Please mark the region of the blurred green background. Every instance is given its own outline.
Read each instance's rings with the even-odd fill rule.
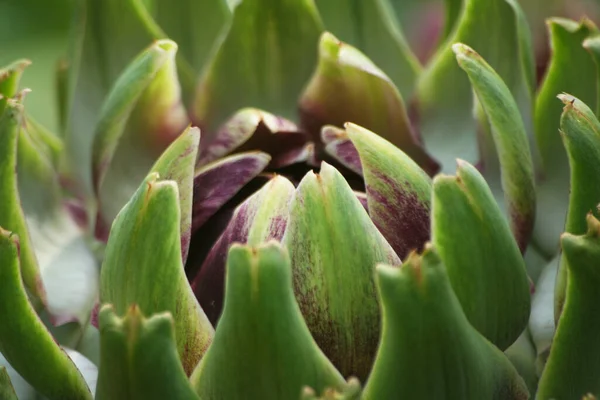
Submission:
[[[33,90],[26,98],[27,107],[32,116],[54,131],[57,127],[54,84],[56,64],[59,58],[65,53],[72,14],[72,7],[74,0],[0,0],[0,66],[4,66],[17,59],[26,58],[32,61],[23,77],[22,86]]]
[[[33,117],[53,131],[57,129],[57,114],[55,106],[55,72],[58,61],[66,52],[73,10],[76,2],[89,0],[0,0],[0,67],[20,58],[27,58],[33,62],[24,75],[22,86],[32,89],[26,100],[28,111]],[[438,31],[443,23],[443,0],[390,0],[392,3],[409,41],[419,58],[424,59],[430,54]],[[600,0],[519,0],[528,16],[537,43],[546,41],[544,19],[551,15],[559,15],[577,19],[586,14],[596,21],[597,10]]]

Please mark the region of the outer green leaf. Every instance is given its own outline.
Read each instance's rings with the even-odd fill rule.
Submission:
[[[369,216],[374,223],[401,259],[405,258],[413,249],[421,250],[430,237],[430,217],[431,178],[403,152],[379,136],[354,124],[348,123],[346,127],[346,132],[359,154],[365,183]]]
[[[274,241],[258,247],[252,247],[235,244],[230,248],[227,265],[226,297],[223,314],[217,328],[213,342],[191,379],[201,399],[224,400],[251,399],[298,399],[304,386],[314,387],[319,392],[327,387],[342,388],[344,379],[316,345],[303,319],[292,290],[292,275],[288,253]]]
[[[30,240],[23,212],[21,208],[21,203],[15,171],[17,167],[17,142],[23,116],[23,106],[13,100],[8,100],[5,110],[0,119],[0,182],[2,186],[0,190],[0,226],[15,232],[20,238],[20,265],[22,278],[29,294],[33,296],[34,306],[46,303],[46,295],[40,275],[36,258]]]
[[[6,106],[7,99],[11,98],[17,94],[19,87],[19,83],[24,70],[27,67],[32,63],[28,60],[22,59],[23,60],[18,60],[3,68],[0,68],[0,115],[2,114]]]
[[[128,308],[123,318],[118,317],[112,306],[106,304],[101,310],[99,316],[101,343],[101,363],[96,400],[137,400],[170,399],[179,400],[198,399],[185,374],[178,356],[173,317],[168,313],[155,314],[148,318],[144,317],[138,307],[134,305]]]
[[[192,284],[192,288],[208,317],[215,325],[221,313],[225,288],[225,268],[228,251],[232,243],[241,243],[256,246],[271,239],[281,241],[287,225],[289,204],[295,192],[294,186],[287,178],[280,176],[276,176],[237,207],[229,223],[206,257],[200,269]]]
[[[0,397],[4,400],[18,400],[17,396],[14,389],[7,371],[5,367],[0,367]]]
[[[579,23],[569,20],[557,18],[548,21],[553,54],[543,83],[536,100],[535,125],[535,133],[544,171],[544,178],[538,187],[539,215],[545,215],[536,222],[534,235],[536,243],[542,248],[545,253],[551,255],[557,252],[560,235],[563,231],[569,196],[569,166],[566,152],[559,131],[561,104],[556,99],[557,94],[567,92],[576,96],[592,108],[596,110],[598,91],[597,84],[598,68],[590,55],[582,46],[583,41],[597,30],[593,23],[587,19]]]
[[[317,6],[325,24],[325,28],[345,42],[359,49],[386,73],[395,84],[404,97],[410,97],[421,68],[417,59],[411,51],[405,39],[398,22],[388,0],[361,1],[337,0],[316,0]]]
[[[319,63],[300,100],[300,109],[303,125],[313,134],[315,142],[319,143],[322,126],[327,125],[343,126],[346,122],[353,122],[377,133],[401,149],[432,175],[437,170],[438,166],[418,143],[412,133],[402,97],[389,78],[362,53],[353,47],[341,42],[331,34],[325,32],[321,37],[319,49]]]
[[[457,43],[453,48],[460,66],[468,75],[483,110],[488,120],[500,165],[501,185],[512,231],[522,252],[526,249],[532,232],[535,219],[536,198],[532,158],[528,143],[526,130],[520,117],[519,107],[515,102],[508,88],[494,70],[475,52],[467,46]],[[487,162],[484,166],[491,181],[496,174],[486,169],[494,170],[492,164]]]
[[[93,399],[92,395],[80,373],[64,351],[60,349],[39,319],[27,298],[20,271],[20,251],[22,247],[16,234],[0,228],[0,298],[0,313],[6,321],[11,323],[0,323],[0,350],[14,369],[42,394],[52,399]]]
[[[289,119],[296,115],[297,100],[313,69],[316,62],[316,49],[322,26],[313,0],[245,0],[235,7],[230,29],[220,47],[208,65],[201,79],[195,102],[195,117],[207,140],[212,138],[218,126],[240,108],[249,107],[260,108]]]
[[[152,167],[151,171],[158,173],[161,180],[172,180],[176,182],[179,190],[180,228],[182,259],[185,262],[188,253],[191,234],[191,226],[193,195],[193,187],[195,172],[195,167],[200,141],[200,131],[196,128],[188,127],[165,151]]]
[[[476,136],[476,124],[473,118],[474,101],[468,79],[456,64],[452,47],[457,42],[466,44],[478,51],[506,84],[516,101],[528,132],[530,132],[533,92],[535,83],[533,57],[527,24],[524,16],[516,0],[465,0],[463,4],[451,35],[444,41],[423,72],[417,85],[415,103],[415,114],[418,121],[418,127],[426,148],[441,162],[444,171],[450,172],[453,168],[455,158],[459,157],[473,163],[478,162],[478,148]]]
[[[163,0],[145,0],[145,5],[153,16],[158,24],[172,40],[176,42],[181,50],[181,55],[189,62],[196,73],[201,71],[205,63],[209,58],[215,46],[230,20],[231,12],[225,0],[205,0],[201,1],[191,0],[179,0],[175,1]]]
[[[524,262],[506,221],[484,179],[474,167],[463,161],[459,161],[457,176],[438,175],[434,180],[433,189],[433,201],[432,240],[445,264],[450,281],[468,319],[475,329],[502,350],[508,348],[518,337],[525,328],[529,317],[530,303],[529,284]]]
[[[185,275],[181,258],[179,193],[174,181],[157,181],[157,173],[152,173],[141,185],[130,201],[123,209],[113,223],[106,250],[101,277],[101,303],[113,304],[117,313],[124,314],[132,304],[138,305],[142,313],[150,314],[168,311],[174,316],[177,347],[185,371],[189,375],[204,353],[209,344],[213,334],[213,329],[194,297]]]
[[[557,93],[568,92],[577,97],[594,109],[597,98],[597,87],[593,83],[597,77],[597,68],[591,56],[582,46],[584,40],[599,31],[591,20],[585,19],[580,23],[562,18],[554,18],[547,21],[550,35],[553,54],[543,83],[536,99],[536,112],[535,116],[536,136],[545,171],[548,178],[555,174],[568,169],[568,161],[559,132],[561,106],[556,100]],[[576,69],[571,66],[577,65]]]
[[[65,141],[67,152],[63,171],[77,186],[74,190],[79,194],[88,197],[93,196],[93,189],[91,163],[95,124],[98,120],[102,105],[113,86],[125,69],[138,54],[155,40],[164,36],[152,20],[141,0],[81,0],[77,5],[69,59],[69,84],[67,100],[68,117]]]
[[[102,109],[96,131],[93,152],[94,184],[99,200],[100,218],[108,226],[144,178],[154,163],[170,143],[184,130],[187,123],[187,116],[180,99],[180,92],[175,69],[175,55],[178,47],[173,41],[162,40],[155,43],[139,55],[122,74],[111,91]]]
[[[383,320],[383,331],[377,357],[363,394],[365,400],[402,398],[411,399],[490,399],[505,400],[512,399],[527,400],[529,396],[526,386],[506,357],[494,346],[480,335],[469,323],[457,298],[454,294],[440,258],[432,248],[427,247],[422,257],[412,253],[401,268],[381,265],[377,267],[377,284],[382,304]]]
[[[586,230],[586,224],[585,215],[589,212],[593,212],[595,216],[600,216],[600,211],[596,207],[600,200],[600,123],[590,108],[578,99],[569,95],[563,94],[559,97],[565,105],[562,113],[560,126],[563,139],[568,155],[571,174],[570,179],[570,186],[569,205],[565,227],[566,232],[576,235],[583,234]],[[563,256],[560,263],[556,286],[555,299],[555,317],[557,320],[563,306],[565,298],[568,278],[568,260]]]
[[[364,381],[369,373],[376,350],[380,319],[373,278],[373,267],[379,262],[399,264],[400,260],[370,219],[367,213],[341,174],[327,163],[322,163],[320,173],[309,172],[299,184],[294,198],[291,203],[289,221],[283,241],[289,249],[294,277],[294,290],[306,322],[316,341],[324,352],[345,377],[353,375]]]
[[[538,399],[579,399],[587,393],[600,393],[600,349],[597,339],[597,333],[600,329],[600,321],[597,317],[597,306],[600,299],[598,288],[600,284],[600,272],[598,260],[600,259],[600,222],[590,212],[587,216],[587,233],[579,236],[568,233],[562,234],[561,243],[569,268],[569,278],[565,305],[557,327],[549,358],[540,381],[538,395]]]

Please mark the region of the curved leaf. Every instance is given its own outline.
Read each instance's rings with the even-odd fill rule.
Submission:
[[[20,265],[20,253],[21,245],[17,235],[0,228],[0,309],[0,313],[9,323],[0,323],[0,350],[12,367],[29,383],[39,392],[47,397],[59,399],[94,399],[82,376],[72,361],[55,342],[40,320],[29,302],[21,278]]]
[[[535,219],[536,196],[535,191],[533,164],[524,124],[520,117],[519,107],[513,98],[508,88],[497,74],[484,59],[470,48],[462,44],[455,44],[453,48],[460,66],[468,75],[478,99],[489,122],[500,166],[500,173],[496,174],[492,171],[488,171],[489,163],[485,164],[485,174],[489,180],[494,180],[495,175],[500,175],[501,189],[504,194],[505,205],[512,230],[520,249],[524,253],[531,235]]]
[[[121,211],[113,224],[106,249],[101,276],[101,303],[114,305],[116,312],[123,314],[133,304],[138,305],[142,313],[151,314],[168,311],[174,316],[177,347],[185,372],[190,374],[206,350],[213,336],[213,328],[198,304],[188,284],[184,271],[181,257],[179,192],[174,181],[158,181],[157,174],[153,172],[141,185],[130,201]]]
[[[7,66],[0,69],[0,116],[4,111],[7,100],[18,94],[19,85],[23,72],[31,63],[31,61],[25,59],[21,59],[13,62]]]
[[[327,387],[341,388],[344,382],[342,377],[316,345],[303,319],[293,293],[290,260],[285,249],[273,241],[257,247],[234,244],[229,252],[227,264],[226,297],[222,317],[217,327],[214,340],[191,379],[200,397],[214,400],[247,399],[299,399],[303,386],[310,386],[320,391]]]
[[[399,257],[403,259],[413,250],[422,250],[423,246],[430,238],[430,218],[431,178],[411,159],[404,153],[389,142],[375,134],[354,124],[348,123],[346,127],[346,133],[359,155],[365,182],[369,216]]]
[[[556,254],[559,246],[560,234],[563,232],[569,197],[569,162],[559,130],[561,110],[561,103],[555,99],[559,93],[568,92],[579,98],[593,109],[597,106],[598,89],[597,84],[599,70],[589,53],[583,48],[582,43],[598,29],[588,19],[578,22],[559,18],[555,18],[548,21],[553,54],[549,64],[545,78],[536,99],[535,116],[535,132],[544,172],[543,178],[538,187],[538,215],[545,215],[535,223],[534,239],[547,255]]]
[[[539,384],[538,399],[558,398],[563,399],[579,399],[587,393],[600,393],[600,348],[598,344],[596,332],[600,329],[600,322],[597,317],[597,305],[600,300],[598,288],[600,284],[600,271],[598,261],[600,257],[600,222],[590,212],[587,216],[587,233],[580,235],[566,233],[561,236],[561,243],[565,257],[568,263],[569,275],[565,306],[559,320],[549,357]]]
[[[157,172],[162,180],[172,180],[176,182],[179,189],[180,226],[180,230],[182,257],[182,261],[186,262],[191,236],[191,221],[193,198],[194,171],[200,142],[200,131],[196,128],[188,127],[163,153],[151,169],[152,172]]]
[[[564,231],[576,235],[584,234],[586,230],[586,221],[585,217],[588,212],[593,212],[595,216],[600,216],[600,211],[596,207],[600,201],[600,123],[590,108],[577,98],[563,93],[559,98],[565,104],[561,118],[560,127],[569,160],[571,174],[570,179],[569,206]],[[555,319],[558,320],[565,299],[568,277],[568,261],[563,255],[560,262],[556,285],[555,298]]]
[[[454,291],[462,306],[466,317],[476,330],[502,350],[508,348],[519,336],[526,327],[530,311],[530,288],[524,262],[506,221],[483,177],[474,167],[463,161],[459,162],[456,176],[439,175],[434,179],[432,209],[432,241],[445,265]]]
[[[412,134],[410,125],[402,97],[389,78],[362,53],[353,47],[341,42],[327,31],[321,37],[319,48],[319,61],[317,67],[300,100],[300,111],[303,124],[314,137],[315,142],[319,143],[322,126],[327,125],[343,126],[347,122],[353,122],[377,133],[404,151],[428,172],[435,173],[438,167],[437,163],[431,159]]]
[[[230,247],[234,242],[256,246],[271,239],[281,241],[287,225],[289,204],[295,191],[293,184],[283,176],[274,176],[268,183],[238,206],[225,230],[213,246],[203,263],[191,286],[202,307],[211,322],[215,325],[221,313],[225,288],[225,268],[227,255]]]
[[[195,173],[193,190],[192,223],[192,233],[196,232],[202,225],[247,184],[264,170],[271,160],[269,155],[259,152],[249,152],[230,156],[201,167]]]
[[[112,305],[104,305],[99,315],[101,346],[101,364],[96,395],[97,400],[173,399],[178,400],[198,399],[191,386],[181,365],[176,344],[176,336],[173,319],[169,313],[154,314],[147,318],[143,316],[139,308],[134,305],[128,308],[123,317],[119,317]]]
[[[278,168],[291,164],[303,150],[308,138],[293,122],[255,108],[245,108],[235,113],[218,131],[213,140],[208,143],[203,143],[200,156],[199,165],[204,165],[228,154],[256,150],[263,151],[272,156],[271,167]]]
[[[233,9],[233,17],[230,28],[219,48],[209,62],[201,78],[194,105],[196,121],[201,128],[207,140],[212,138],[218,127],[238,109],[248,107],[261,108],[290,119],[295,116],[297,100],[316,62],[316,48],[322,28],[321,22],[314,4],[313,0],[245,0]]]
[[[428,245],[422,256],[412,253],[401,268],[379,265],[377,269],[376,280],[382,306],[383,320],[381,342],[376,360],[363,394],[365,400],[401,398],[414,399],[489,399],[504,400],[515,399],[524,400],[529,399],[529,394],[523,381],[506,357],[471,326],[461,308],[459,301],[453,292],[442,261],[433,248]]]
[[[517,104],[527,132],[532,133],[531,124],[534,84],[534,66],[530,35],[525,18],[516,0],[464,0],[452,32],[440,46],[421,75],[417,87],[413,106],[418,128],[427,149],[442,165],[444,172],[450,172],[453,168],[455,158],[460,158],[474,164],[478,161],[478,142],[476,136],[476,122],[473,117],[474,99],[468,80],[456,63],[452,46],[457,43],[464,43],[476,50],[491,66],[505,83]]]
[[[421,68],[419,62],[410,49],[388,0],[361,1],[357,2],[346,0],[317,0],[316,3],[325,24],[325,28],[345,42],[359,49],[386,73],[398,88],[401,94],[406,98],[410,97]]]
[[[324,352],[345,377],[353,375],[364,380],[369,372],[376,351],[380,320],[372,272],[376,263],[383,262],[399,264],[400,260],[370,219],[360,202],[340,173],[327,163],[322,163],[320,173],[309,172],[302,180],[290,205],[289,221],[283,241],[289,250],[294,278],[294,290],[306,322],[316,341]]]
[[[0,118],[0,181],[2,186],[0,190],[0,225],[20,236],[20,265],[22,278],[36,308],[46,303],[46,296],[33,247],[30,240],[24,214],[21,207],[21,201],[15,172],[17,168],[17,142],[23,116],[23,106],[13,100],[8,100],[4,112]]]
[[[93,179],[99,203],[99,217],[106,226],[110,225],[117,214],[134,192],[155,162],[170,143],[184,130],[187,123],[186,111],[181,103],[180,92],[175,69],[175,55],[178,47],[173,41],[161,40],[144,50],[127,68],[119,78],[104,103],[96,128],[93,149]]]

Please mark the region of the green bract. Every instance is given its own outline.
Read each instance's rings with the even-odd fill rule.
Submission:
[[[73,24],[55,78],[57,103],[44,105],[56,116],[56,134],[42,124],[28,101],[38,95],[23,84],[35,71],[28,59],[17,59],[0,69],[0,316],[0,400],[80,399],[321,400],[445,399],[450,400],[591,400],[600,394],[600,120],[600,34],[591,15],[576,22],[558,14],[547,20],[548,40],[538,31],[540,0],[445,0],[436,44],[419,41],[433,27],[420,18],[429,12],[420,1],[364,0],[80,0],[61,6],[47,17],[62,16]],[[33,28],[39,24],[28,0],[10,8],[22,11]],[[539,59],[541,42],[551,52],[548,60]],[[9,42],[23,47],[27,40],[9,35]],[[32,41],[45,40],[38,29]]]

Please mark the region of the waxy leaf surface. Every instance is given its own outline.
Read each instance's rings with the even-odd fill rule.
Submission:
[[[324,33],[321,37],[319,48],[319,61],[317,67],[300,100],[300,110],[302,123],[314,137],[316,143],[320,140],[321,128],[325,125],[343,126],[347,122],[355,123],[375,132],[404,151],[428,172],[434,174],[438,168],[437,163],[429,157],[413,135],[402,97],[392,82],[376,65],[357,49],[340,41],[329,33]]]
[[[576,235],[580,235],[586,233],[586,215],[591,212],[600,217],[600,210],[596,207],[600,202],[600,123],[590,108],[580,100],[572,96],[564,94],[559,97],[565,105],[561,119],[560,126],[570,165],[570,185],[569,204],[564,231]],[[558,320],[565,298],[569,272],[568,259],[563,255],[560,262],[556,285],[555,300],[555,319]]]
[[[564,256],[568,264],[569,278],[567,286],[566,301],[559,320],[547,363],[540,381],[537,397],[542,400],[555,398],[566,399],[578,399],[588,393],[600,393],[600,349],[596,334],[600,329],[600,322],[597,317],[597,306],[600,299],[598,288],[600,281],[600,222],[590,212],[587,216],[587,233],[580,235],[566,233],[561,236],[561,243]]]
[[[294,278],[294,290],[306,322],[319,346],[345,377],[353,375],[364,381],[369,373],[376,350],[379,332],[380,319],[373,278],[374,267],[379,262],[400,264],[399,258],[370,219],[367,213],[341,174],[329,164],[322,162],[320,174],[309,172],[300,183],[291,204],[288,224],[283,242],[289,250]]]
[[[445,265],[452,286],[468,320],[480,333],[502,350],[508,348],[519,336],[526,327],[530,311],[530,289],[524,261],[506,221],[482,175],[472,165],[460,160],[456,176],[439,175],[434,179],[432,209],[432,241]]]
[[[383,319],[383,329],[378,354],[362,398],[368,400],[400,398],[421,399],[447,399],[451,400],[466,399],[525,400],[530,398],[524,382],[504,354],[482,336],[472,327],[462,310],[460,302],[454,294],[442,261],[433,248],[427,247],[422,256],[412,253],[401,268],[384,265],[377,266],[377,285],[382,307]]]
[[[58,345],[42,323],[28,300],[27,293],[23,284],[20,268],[20,244],[18,235],[0,228],[0,313],[9,323],[0,323],[0,350],[12,367],[40,393],[50,398],[70,400],[94,399],[85,381],[75,365],[67,355]]]
[[[328,387],[341,388],[345,382],[340,374],[317,346],[312,337],[294,297],[290,261],[287,251],[277,243],[272,242],[256,247],[235,244],[230,248],[227,263],[226,295],[222,318],[217,326],[214,340],[191,379],[197,392],[202,399],[222,400],[249,399],[288,399],[299,398],[302,390],[306,386],[313,387],[319,392]]]
[[[131,305],[136,304],[145,315],[169,311],[173,316],[178,350],[184,369],[189,376],[206,350],[213,335],[213,328],[197,302],[185,276],[181,255],[179,193],[177,186],[174,181],[158,181],[156,173],[152,173],[143,182],[130,201],[119,214],[112,227],[107,246],[101,274],[101,304],[113,304],[117,313],[123,315]]]
[[[532,233],[535,220],[536,201],[533,163],[528,141],[526,129],[520,117],[519,107],[510,92],[499,76],[482,57],[467,46],[457,43],[453,48],[460,66],[468,75],[489,124],[497,161],[490,156],[484,160],[484,174],[497,198],[501,198],[502,191],[506,210],[513,234],[519,246],[520,250],[524,253]],[[500,167],[495,166],[498,162]]]
[[[146,49],[132,62],[118,79],[103,105],[96,128],[93,151],[93,178],[99,205],[99,223],[109,227],[116,215],[129,199],[155,162],[172,141],[184,130],[188,122],[186,112],[181,103],[179,86],[175,66],[176,43],[168,40],[161,40]]]
[[[104,305],[99,314],[101,349],[101,365],[99,373],[98,387],[95,400],[130,400],[155,399],[194,400],[198,399],[181,365],[176,344],[174,322],[172,316],[168,313],[155,314],[146,318],[137,306],[131,306],[123,316],[119,317],[112,306]]]
[[[345,42],[359,49],[387,74],[404,97],[410,98],[421,67],[418,61],[410,49],[388,0],[380,0],[355,2],[350,0],[317,0],[316,3],[325,24],[325,28]]]
[[[276,176],[258,191],[238,206],[225,230],[213,246],[202,265],[200,271],[192,283],[192,287],[201,305],[211,322],[215,325],[222,311],[225,286],[225,265],[230,246],[234,243],[240,243],[255,246],[272,239],[280,241],[284,234],[287,225],[289,204],[295,192],[294,184],[282,176]]]
[[[556,99],[557,95],[564,92],[574,95],[594,110],[598,107],[597,101],[598,93],[598,75],[599,69],[593,59],[583,46],[584,41],[598,30],[592,22],[586,19],[580,23],[555,17],[547,22],[551,39],[552,55],[544,80],[536,98],[535,119],[535,132],[543,169],[543,177],[538,186],[538,214],[545,216],[536,222],[534,233],[534,240],[548,256],[556,254],[559,246],[560,235],[563,231],[569,200],[569,162],[560,131],[561,102]]]

